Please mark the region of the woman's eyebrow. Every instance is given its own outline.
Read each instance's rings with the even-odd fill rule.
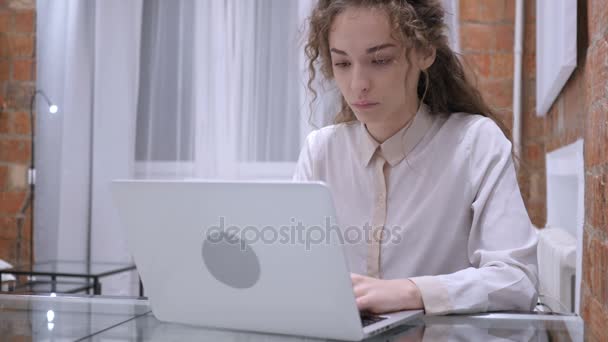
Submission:
[[[374,53],[380,50],[391,47],[397,47],[393,44],[389,43],[385,43],[385,44],[380,45],[367,49],[366,52],[368,54]]]
[[[369,48],[366,51],[367,54],[375,53],[376,52],[383,49],[391,47],[396,47],[395,45],[390,43],[385,43],[387,44],[383,44]],[[338,54],[347,56],[348,54],[344,51],[335,48],[331,48],[330,51],[331,52]]]

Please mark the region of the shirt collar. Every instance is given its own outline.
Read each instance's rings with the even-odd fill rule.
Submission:
[[[363,123],[360,124],[360,135],[359,152],[361,161],[364,167],[368,166],[377,149],[387,162],[392,166],[399,164],[416,146],[422,139],[432,124],[433,120],[432,116],[428,110],[428,106],[423,103],[411,122],[380,145],[369,133]]]

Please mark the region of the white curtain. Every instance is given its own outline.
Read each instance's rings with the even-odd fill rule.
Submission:
[[[307,74],[302,51],[304,36],[302,25],[314,1],[254,0],[250,1],[228,0],[204,1],[180,0],[169,3],[161,0],[144,1],[140,91],[137,127],[137,176],[141,178],[220,178],[225,179],[290,178],[304,137],[314,127],[309,124],[308,96],[305,90]],[[328,119],[320,114],[312,117],[318,122],[314,126],[323,126]],[[317,102],[323,106],[325,96]]]
[[[459,15],[459,0],[441,0],[446,14],[444,20],[446,24],[448,32],[447,33],[450,45],[455,52],[460,52]]]
[[[191,176],[194,157],[194,101],[193,78],[195,36],[194,27],[195,20],[194,1],[154,1],[144,1],[142,23],[139,94],[137,116],[135,159],[138,167],[137,174],[141,177],[157,178],[167,174],[173,177]]]
[[[37,87],[45,91],[60,110],[56,115],[48,115],[42,105],[37,108],[36,141],[37,179],[35,205],[35,261],[59,260],[126,263],[131,261],[109,192],[108,186],[114,178],[133,178],[136,108],[138,92],[139,50],[142,0],[127,1],[119,0],[90,1],[70,0],[63,1],[37,0]],[[138,279],[132,274],[123,274],[103,281],[103,294],[132,294]]]
[[[46,92],[52,101],[58,105],[60,110],[56,115],[50,115],[43,105],[37,107],[37,112],[35,129],[37,178],[34,212],[35,222],[34,233],[35,257],[37,261],[62,259],[75,260],[86,260],[89,222],[90,140],[92,96],[91,87],[93,75],[93,23],[94,7],[89,3],[76,0],[56,2],[38,0],[37,5],[37,88]]]

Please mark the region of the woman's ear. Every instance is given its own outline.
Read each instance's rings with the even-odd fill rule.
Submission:
[[[436,56],[436,48],[434,47],[427,47],[429,48],[425,48],[418,51],[418,68],[421,70],[426,70],[435,62]]]

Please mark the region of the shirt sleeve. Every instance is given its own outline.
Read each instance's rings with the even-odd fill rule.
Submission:
[[[312,131],[306,138],[300,153],[296,166],[292,180],[295,181],[309,181],[313,180],[313,160],[311,148],[311,144],[316,132]]]
[[[468,254],[471,267],[451,274],[410,278],[421,291],[425,312],[432,315],[507,310],[530,311],[537,303],[537,258],[536,254],[537,234],[531,223],[522,199],[518,184],[511,151],[511,144],[494,122],[484,117],[471,128],[469,151],[471,189],[475,199],[471,205],[472,223],[468,239]]]

